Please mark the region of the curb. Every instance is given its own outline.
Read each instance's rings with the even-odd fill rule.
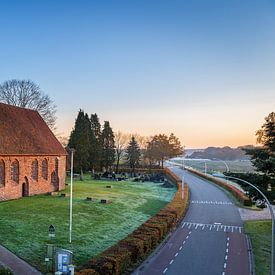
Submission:
[[[252,245],[251,238],[249,234],[245,234],[247,244],[248,252],[249,264],[250,274],[252,275],[256,275],[255,268],[255,261]]]

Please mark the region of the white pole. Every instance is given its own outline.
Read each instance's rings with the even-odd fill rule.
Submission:
[[[183,200],[184,196],[184,159],[183,157],[182,162],[183,173],[182,176],[182,191],[181,196]]]
[[[71,155],[71,173],[70,190],[70,218],[69,235],[69,243],[73,242],[72,241],[72,198],[73,182],[73,155],[74,151],[72,148]]]
[[[205,176],[207,173],[207,168],[206,159],[205,162]]]

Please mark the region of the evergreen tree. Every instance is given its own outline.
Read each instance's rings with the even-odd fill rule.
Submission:
[[[102,157],[101,162],[102,166],[108,169],[112,166],[115,160],[115,147],[114,134],[109,122],[110,121],[105,121],[101,137],[102,147]]]
[[[92,114],[90,119],[91,123],[91,128],[93,133],[94,139],[91,146],[92,147],[91,150],[90,160],[91,166],[93,169],[100,169],[101,163],[102,153],[103,149],[102,140],[101,135],[102,137],[101,126],[101,125],[98,117],[96,113],[94,114]]]
[[[133,136],[126,150],[126,153],[127,159],[129,163],[131,168],[132,168],[132,172],[136,172],[135,171],[136,166],[139,164],[140,157],[141,155],[140,148],[134,136]]]
[[[89,118],[87,114],[85,114],[83,110],[80,110],[76,119],[74,128],[71,133],[69,138],[68,147],[71,148],[75,149],[74,160],[74,167],[75,171],[80,172],[81,176],[81,180],[83,180],[83,172],[87,171],[89,168],[89,160],[91,149],[91,142],[93,138],[93,135]]]
[[[264,173],[274,178],[275,174],[275,112],[271,112],[265,119],[265,123],[262,126],[260,130],[256,132],[257,140],[262,146],[257,148],[249,149],[244,149],[248,155],[251,155],[252,160],[253,164],[257,169],[259,171]]]

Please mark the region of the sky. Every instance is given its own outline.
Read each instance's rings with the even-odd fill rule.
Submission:
[[[148,136],[160,133],[173,133],[180,138],[185,148],[204,148],[210,146],[237,146],[256,143],[255,133],[262,125],[266,116],[275,109],[275,0],[193,0],[131,0],[123,1],[119,0],[31,1],[0,0],[0,82],[11,79],[30,79],[39,85],[44,92],[50,96],[57,106],[57,121],[58,133],[67,137],[74,126],[75,119],[80,108],[89,114],[97,113],[102,121],[109,120],[114,131],[120,131]]]

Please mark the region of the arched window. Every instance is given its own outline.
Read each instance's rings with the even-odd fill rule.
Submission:
[[[48,180],[48,163],[47,159],[44,159],[42,162],[42,178],[46,180]]]
[[[16,160],[12,162],[11,165],[11,172],[10,170],[11,176],[11,180],[17,183],[19,183],[19,164],[18,160]]]
[[[56,158],[55,161],[55,172],[58,177],[58,169],[59,163],[58,162],[58,158]]]
[[[32,168],[31,166],[32,172],[31,170],[32,179],[35,179],[33,180],[38,181],[38,162],[36,158],[32,163]]]
[[[0,160],[0,187],[5,186],[5,164],[3,160]]]

